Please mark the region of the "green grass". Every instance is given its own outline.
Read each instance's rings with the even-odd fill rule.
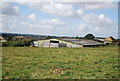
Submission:
[[[2,77],[5,79],[11,78],[18,79],[24,78],[25,79],[114,79],[118,79],[118,67],[120,67],[118,64],[118,49],[117,47],[91,48],[44,48],[26,47],[3,47],[3,70]]]

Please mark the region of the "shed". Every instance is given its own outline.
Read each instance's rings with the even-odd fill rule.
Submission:
[[[104,41],[108,41],[111,42],[116,41],[114,40],[116,39],[111,36],[105,39],[104,40]]]
[[[100,46],[104,45],[101,43],[93,40],[79,39],[67,39],[61,38],[63,39],[51,39],[43,40],[35,41],[33,42],[33,46],[38,47],[74,47],[72,48],[77,47],[89,47]]]
[[[6,42],[8,40],[6,40],[2,37],[0,37],[0,42]]]

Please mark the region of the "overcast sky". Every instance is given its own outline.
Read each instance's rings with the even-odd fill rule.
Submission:
[[[0,20],[0,24],[2,24],[2,32],[17,33],[35,34],[42,35],[47,35],[66,36],[84,36],[89,33],[91,33],[95,35],[95,36],[106,37],[112,36],[116,38],[118,37],[118,6],[117,2],[52,2],[54,1],[48,2],[28,2],[27,0],[24,2],[2,2],[2,5],[0,5],[0,11],[2,11],[2,14],[1,12],[0,17],[2,17],[2,20]]]

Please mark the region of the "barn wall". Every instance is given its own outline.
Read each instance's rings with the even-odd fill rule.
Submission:
[[[42,40],[38,41],[39,47],[59,47],[58,43],[50,43],[50,40],[56,41],[60,41],[58,42],[60,43],[66,44],[66,47],[81,47],[83,46],[79,45],[68,42],[57,39],[49,39],[47,40]]]

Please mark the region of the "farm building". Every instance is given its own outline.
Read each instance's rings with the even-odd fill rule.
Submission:
[[[45,40],[33,41],[33,42],[32,46],[37,47],[89,47],[102,46],[103,44],[99,42],[93,40],[79,39],[47,39]]]
[[[107,43],[111,43],[117,40],[111,36],[107,38],[102,38],[98,39],[100,38],[96,38],[93,40],[106,44]]]
[[[26,39],[26,37],[24,36],[14,36],[13,39],[14,40],[16,41]]]
[[[114,38],[110,36],[111,37],[109,37],[105,39],[104,40],[105,43],[111,43],[115,41],[115,38]]]
[[[8,40],[6,40],[2,37],[0,37],[0,42],[6,42]]]

